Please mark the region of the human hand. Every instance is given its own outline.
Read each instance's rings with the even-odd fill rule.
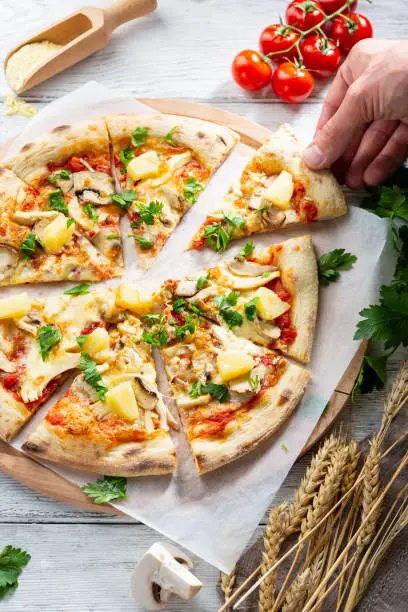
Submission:
[[[338,179],[355,189],[362,188],[364,184],[373,185],[379,184],[400,167],[408,155],[408,41],[383,41],[368,39],[360,42],[354,47],[337,74],[325,100],[312,144],[305,150],[304,161],[312,170],[331,167]]]

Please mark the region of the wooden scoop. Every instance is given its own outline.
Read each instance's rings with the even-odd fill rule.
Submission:
[[[20,44],[7,55],[4,66],[6,67],[9,58],[19,49],[28,43],[47,41],[64,46],[53,56],[45,61],[29,75],[17,92],[21,93],[35,86],[98,51],[107,45],[114,29],[123,23],[148,14],[155,10],[157,4],[157,0],[117,0],[113,5],[103,8],[85,7],[61,21]]]

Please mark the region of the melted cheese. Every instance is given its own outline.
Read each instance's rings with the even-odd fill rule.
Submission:
[[[31,43],[23,46],[14,53],[9,59],[6,66],[6,74],[7,80],[11,88],[18,93],[20,91],[28,77],[42,65],[46,61],[56,54],[63,46],[45,40],[45,41]]]

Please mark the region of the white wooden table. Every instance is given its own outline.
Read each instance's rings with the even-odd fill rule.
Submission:
[[[276,21],[279,12],[284,13],[285,0],[158,0],[159,8],[156,13],[138,22],[126,25],[116,32],[108,48],[27,94],[26,99],[40,107],[93,78],[111,87],[126,89],[139,97],[171,97],[215,105],[273,128],[284,121],[290,121],[312,134],[325,90],[319,87],[314,96],[301,106],[285,106],[267,92],[251,97],[239,89],[229,76],[233,55],[243,48],[255,48],[259,34],[265,26]],[[19,590],[0,605],[7,612],[71,612],[111,611],[128,612],[136,610],[130,595],[129,576],[136,561],[147,548],[160,537],[154,531],[128,518],[80,511],[36,494],[0,472],[0,549],[7,544],[19,545],[31,553],[32,559],[21,577]],[[63,4],[58,0],[0,0],[0,50],[2,59],[17,42],[63,16],[64,7],[72,11],[84,4],[83,0],[71,0]],[[408,38],[407,0],[375,0],[372,6],[361,0],[360,5],[372,21],[378,38]],[[357,395],[355,403],[343,412],[340,421],[360,439],[375,430],[379,421],[384,392],[368,396]],[[211,612],[219,608],[220,598],[216,590],[219,572],[201,560],[195,559],[197,574],[205,586],[194,602],[186,605],[175,603],[168,609]],[[28,121],[20,117],[6,117],[0,109],[1,138],[6,139],[17,133]],[[279,494],[279,498],[290,497],[303,471],[307,458],[303,458],[292,470]],[[402,352],[389,363],[391,377],[402,362]],[[1,75],[1,107],[8,89]],[[109,2],[88,0],[87,5],[103,5]],[[260,525],[257,536],[263,531]]]

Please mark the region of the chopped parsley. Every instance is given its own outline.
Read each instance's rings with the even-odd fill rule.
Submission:
[[[229,394],[228,387],[224,384],[218,384],[210,382],[200,388],[203,393],[208,393],[211,397],[215,397],[221,403],[225,403],[229,398]]]
[[[71,217],[67,219],[66,226],[68,230],[75,222],[75,220]]]
[[[22,571],[22,568],[30,561],[31,556],[20,548],[16,548],[10,545],[6,545],[0,553],[0,601],[8,593],[13,594],[18,587],[18,579]]]
[[[139,147],[143,146],[146,142],[148,137],[148,128],[142,127],[137,127],[132,134],[131,138],[131,142],[134,147]]]
[[[201,390],[202,386],[200,381],[198,380],[194,382],[189,392],[189,396],[193,398],[196,398],[202,395],[202,391]]]
[[[208,225],[205,227],[203,236],[205,239],[207,246],[214,248],[218,252],[222,250],[225,251],[228,247],[233,234],[234,228],[243,228],[245,225],[245,220],[238,216],[234,216],[227,212],[221,210],[225,222],[215,223]]]
[[[103,385],[101,375],[97,369],[97,365],[95,361],[90,357],[88,353],[82,352],[80,356],[80,368],[83,372],[85,381],[94,388],[96,392],[99,399],[103,401],[106,399],[106,395],[108,390],[107,387]]]
[[[127,479],[124,477],[105,476],[98,479],[94,482],[87,483],[82,489],[95,504],[104,504],[116,499],[123,499],[127,498]]]
[[[187,333],[194,334],[196,328],[191,315],[184,315],[185,323],[181,325],[175,325],[174,332],[178,341],[183,341]]]
[[[326,286],[333,282],[336,282],[340,276],[340,271],[349,270],[357,260],[356,256],[346,252],[345,249],[334,249],[333,251],[323,254],[318,261],[318,269],[319,281],[321,285]]]
[[[240,326],[242,326],[243,322],[243,318],[242,314],[230,307],[236,306],[240,293],[232,290],[229,294],[218,296],[213,298],[213,302],[219,309],[219,314],[224,320],[227,324],[229,328]]]
[[[234,216],[228,212],[222,211],[225,220],[230,224],[235,227],[242,228],[245,226],[245,221],[242,217],[238,216]]]
[[[256,317],[256,312],[257,308],[256,308],[259,301],[259,297],[254,297],[245,304],[244,309],[245,314],[246,318],[250,321],[254,321]]]
[[[260,380],[258,375],[256,375],[255,378],[253,378],[249,377],[249,382],[252,388],[255,393],[259,393],[258,392],[260,388]]]
[[[196,283],[196,287],[197,291],[200,291],[208,281],[209,279],[209,273],[208,273],[204,276],[199,277]]]
[[[168,342],[168,336],[166,330],[164,326],[160,325],[160,326],[156,328],[149,332],[145,331],[143,332],[142,337],[145,342],[153,346],[165,346]]]
[[[78,345],[82,348],[87,338],[88,338],[88,334],[82,334],[78,336],[77,336],[76,340]]]
[[[155,313],[151,313],[149,314],[143,315],[143,320],[151,324],[163,323],[164,321],[164,316],[163,314]]]
[[[268,207],[265,205],[262,206],[255,211],[255,214],[261,214],[266,211]]]
[[[289,452],[289,450],[286,444],[283,443],[281,446],[282,448],[285,452]]]
[[[119,234],[110,234],[105,237],[110,240],[116,239],[120,239],[121,237],[121,235]]]
[[[154,225],[155,217],[161,213],[164,206],[162,202],[158,201],[152,201],[148,204],[141,204],[138,209],[140,216],[140,221],[148,225]]]
[[[42,246],[37,236],[33,233],[29,233],[22,243],[20,244],[19,248],[21,253],[21,257],[26,260],[32,259],[35,250],[36,244]]]
[[[231,291],[227,294],[223,295],[213,298],[213,302],[217,307],[222,308],[226,308],[231,306],[235,306],[237,303],[240,293],[236,291]]]
[[[185,299],[180,297],[175,300],[173,304],[173,311],[178,314],[182,312],[182,311],[186,309],[187,303]]]
[[[195,178],[191,177],[186,180],[184,187],[183,197],[190,205],[194,205],[197,201],[198,193],[202,192],[204,188],[202,184],[198,182]]]
[[[86,203],[84,207],[84,211],[89,218],[92,219],[92,220],[95,225],[99,217],[99,215],[96,208],[92,203],[88,202],[89,203]]]
[[[253,252],[255,248],[254,242],[250,241],[249,241],[240,249],[239,253],[239,257],[242,258],[246,258],[250,256]]]
[[[165,134],[164,140],[169,144],[174,147],[178,146],[177,145],[177,144],[173,139],[173,137],[178,127],[176,124],[166,135]]]
[[[39,328],[37,336],[37,340],[39,344],[41,357],[44,362],[48,360],[51,351],[53,347],[57,345],[61,341],[62,337],[60,332],[55,326],[51,325],[46,325]]]
[[[127,189],[118,194],[110,194],[111,200],[121,208],[127,210],[134,201],[138,199],[138,194],[134,191]]]
[[[86,283],[81,283],[65,291],[64,292],[65,295],[81,295],[88,294],[90,293],[89,289],[90,285]]]
[[[68,180],[71,178],[71,174],[72,173],[67,170],[60,170],[62,171],[55,172],[51,175],[48,178],[49,182],[54,185],[58,184],[57,183],[57,179]]]
[[[49,201],[49,208],[55,210],[64,214],[68,216],[69,212],[68,208],[64,200],[62,193],[60,189],[52,192],[48,195]]]
[[[152,247],[154,243],[149,240],[142,237],[132,235],[131,233],[129,236],[130,237],[131,237],[139,243],[140,247],[142,250],[146,250]]]
[[[133,149],[129,148],[124,148],[120,150],[119,157],[120,160],[124,165],[126,168],[129,163],[135,156]]]

